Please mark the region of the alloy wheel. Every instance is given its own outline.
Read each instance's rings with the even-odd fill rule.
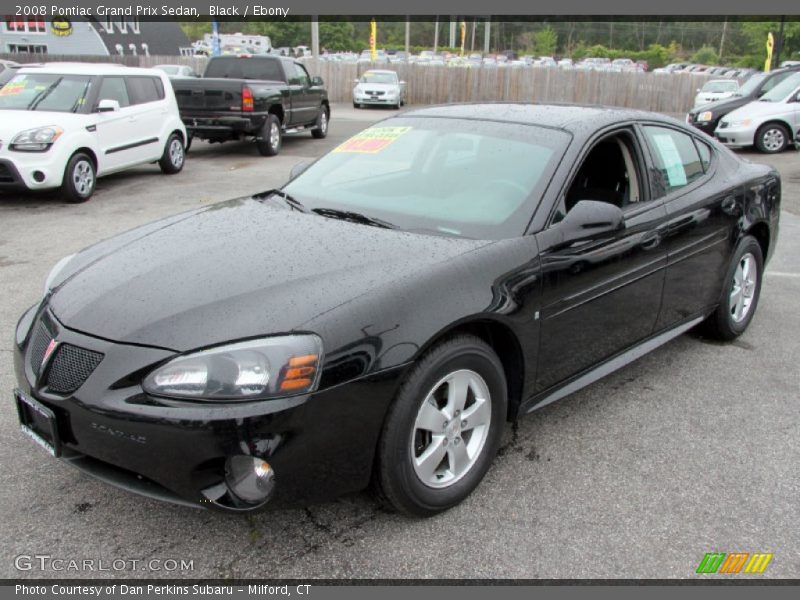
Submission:
[[[178,168],[182,165],[184,158],[184,151],[183,146],[180,140],[175,137],[171,142],[169,148],[169,154],[171,163],[174,167]]]
[[[783,131],[778,128],[770,128],[763,133],[762,138],[763,147],[772,152],[779,150],[785,145],[785,136]]]
[[[477,373],[471,370],[459,370],[449,374],[437,382],[428,392],[417,414],[411,437],[411,459],[416,476],[427,486],[434,488],[445,488],[451,486],[467,474],[477,461],[485,445],[490,429],[492,409],[489,389],[484,379]]]
[[[741,323],[748,315],[755,296],[757,281],[757,264],[754,256],[750,253],[746,253],[740,259],[735,270],[729,300],[729,309],[731,317],[735,323]]]
[[[92,165],[86,160],[80,160],[75,165],[73,169],[72,178],[75,189],[80,196],[85,197],[91,193],[94,183],[94,174]]]

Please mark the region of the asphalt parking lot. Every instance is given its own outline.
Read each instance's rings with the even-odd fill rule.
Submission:
[[[783,211],[778,247],[768,270],[757,315],[746,334],[729,346],[709,342],[694,334],[685,335],[603,380],[508,427],[501,453],[482,485],[466,502],[444,514],[422,522],[382,511],[366,492],[318,506],[241,517],[172,506],[110,488],[50,458],[19,432],[11,395],[13,330],[20,313],[39,299],[47,272],[60,257],[135,226],[198,206],[282,185],[294,163],[319,156],[372,121],[395,112],[334,106],[329,138],[313,141],[309,135],[287,138],[280,156],[263,159],[252,144],[194,145],[182,174],[167,178],[153,165],[99,180],[96,195],[86,204],[69,206],[54,196],[0,196],[0,388],[6,399],[0,415],[0,506],[0,575],[5,578],[110,576],[220,578],[690,578],[706,552],[772,552],[774,557],[763,577],[800,577],[800,529],[797,525],[800,494],[800,377],[796,359],[800,356],[800,153],[791,150],[773,158],[745,151],[749,159],[774,164],[783,175]],[[15,557],[39,554],[70,560],[126,561],[125,569],[93,572],[16,569]],[[149,559],[193,561],[193,570],[152,571],[141,568]]]

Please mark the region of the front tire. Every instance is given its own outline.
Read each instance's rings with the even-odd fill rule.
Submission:
[[[316,139],[322,139],[327,136],[329,123],[329,110],[324,106],[322,106],[317,119],[316,127],[311,130],[312,137]]]
[[[282,143],[282,133],[280,121],[274,114],[269,114],[256,140],[257,147],[259,152],[262,156],[274,156],[279,153]]]
[[[169,137],[165,146],[163,154],[159,161],[159,165],[163,173],[168,175],[175,174],[181,171],[185,163],[185,149],[181,135],[173,132]]]
[[[778,123],[769,123],[764,125],[756,131],[755,142],[756,147],[760,152],[772,154],[784,151],[788,145],[790,140],[789,133],[786,127]]]
[[[486,343],[474,336],[460,335],[439,344],[425,354],[406,377],[388,413],[381,436],[378,452],[376,481],[383,496],[397,511],[416,516],[430,516],[457,505],[476,488],[489,468],[497,452],[506,418],[507,388],[503,367],[498,357]]]
[[[760,295],[763,267],[763,257],[760,245],[753,236],[745,236],[737,246],[726,274],[718,307],[709,317],[706,322],[706,330],[712,337],[725,341],[733,340],[744,332],[750,323],[755,313]]]
[[[67,164],[62,182],[61,191],[64,198],[67,202],[74,203],[81,203],[87,201],[94,193],[96,182],[96,169],[93,160],[86,154],[82,152],[78,152],[71,157]]]

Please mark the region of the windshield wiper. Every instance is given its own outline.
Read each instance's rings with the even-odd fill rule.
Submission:
[[[379,227],[389,229],[396,229],[396,226],[386,221],[368,216],[357,212],[341,210],[332,208],[315,208],[311,211],[325,217],[343,220],[355,223]]]
[[[28,106],[28,110],[36,110],[37,106],[58,86],[63,79],[63,77],[53,82],[50,86],[36,94],[31,101]]]
[[[259,199],[265,199],[271,196],[278,196],[284,200],[291,208],[304,212],[308,212],[302,203],[289,194],[279,189],[273,189],[255,195],[252,197]]]

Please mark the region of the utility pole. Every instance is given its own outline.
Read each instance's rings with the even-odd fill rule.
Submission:
[[[435,19],[435,23],[434,44],[434,53],[436,53],[438,49],[439,37],[439,25],[438,14]]]
[[[775,56],[773,65],[777,67],[780,65],[780,59],[784,38],[785,16],[781,16],[780,27],[775,50]]]
[[[410,22],[407,15],[407,19],[405,23],[405,45],[406,59],[407,61],[410,54]]]
[[[484,41],[484,55],[488,55],[490,48],[491,23],[491,17],[487,17],[485,22]]]
[[[451,48],[455,47],[456,27],[456,23],[452,16],[451,16],[449,32],[449,47]]]
[[[318,16],[312,16],[311,27],[311,47],[312,57],[317,58],[320,56],[319,39],[319,25]]]
[[[719,52],[719,62],[722,63],[724,48],[725,39],[727,30],[728,23],[726,18],[724,21],[721,37]]]
[[[471,42],[470,51],[474,53],[475,45],[476,29],[476,25],[477,19],[473,18],[471,37]]]

